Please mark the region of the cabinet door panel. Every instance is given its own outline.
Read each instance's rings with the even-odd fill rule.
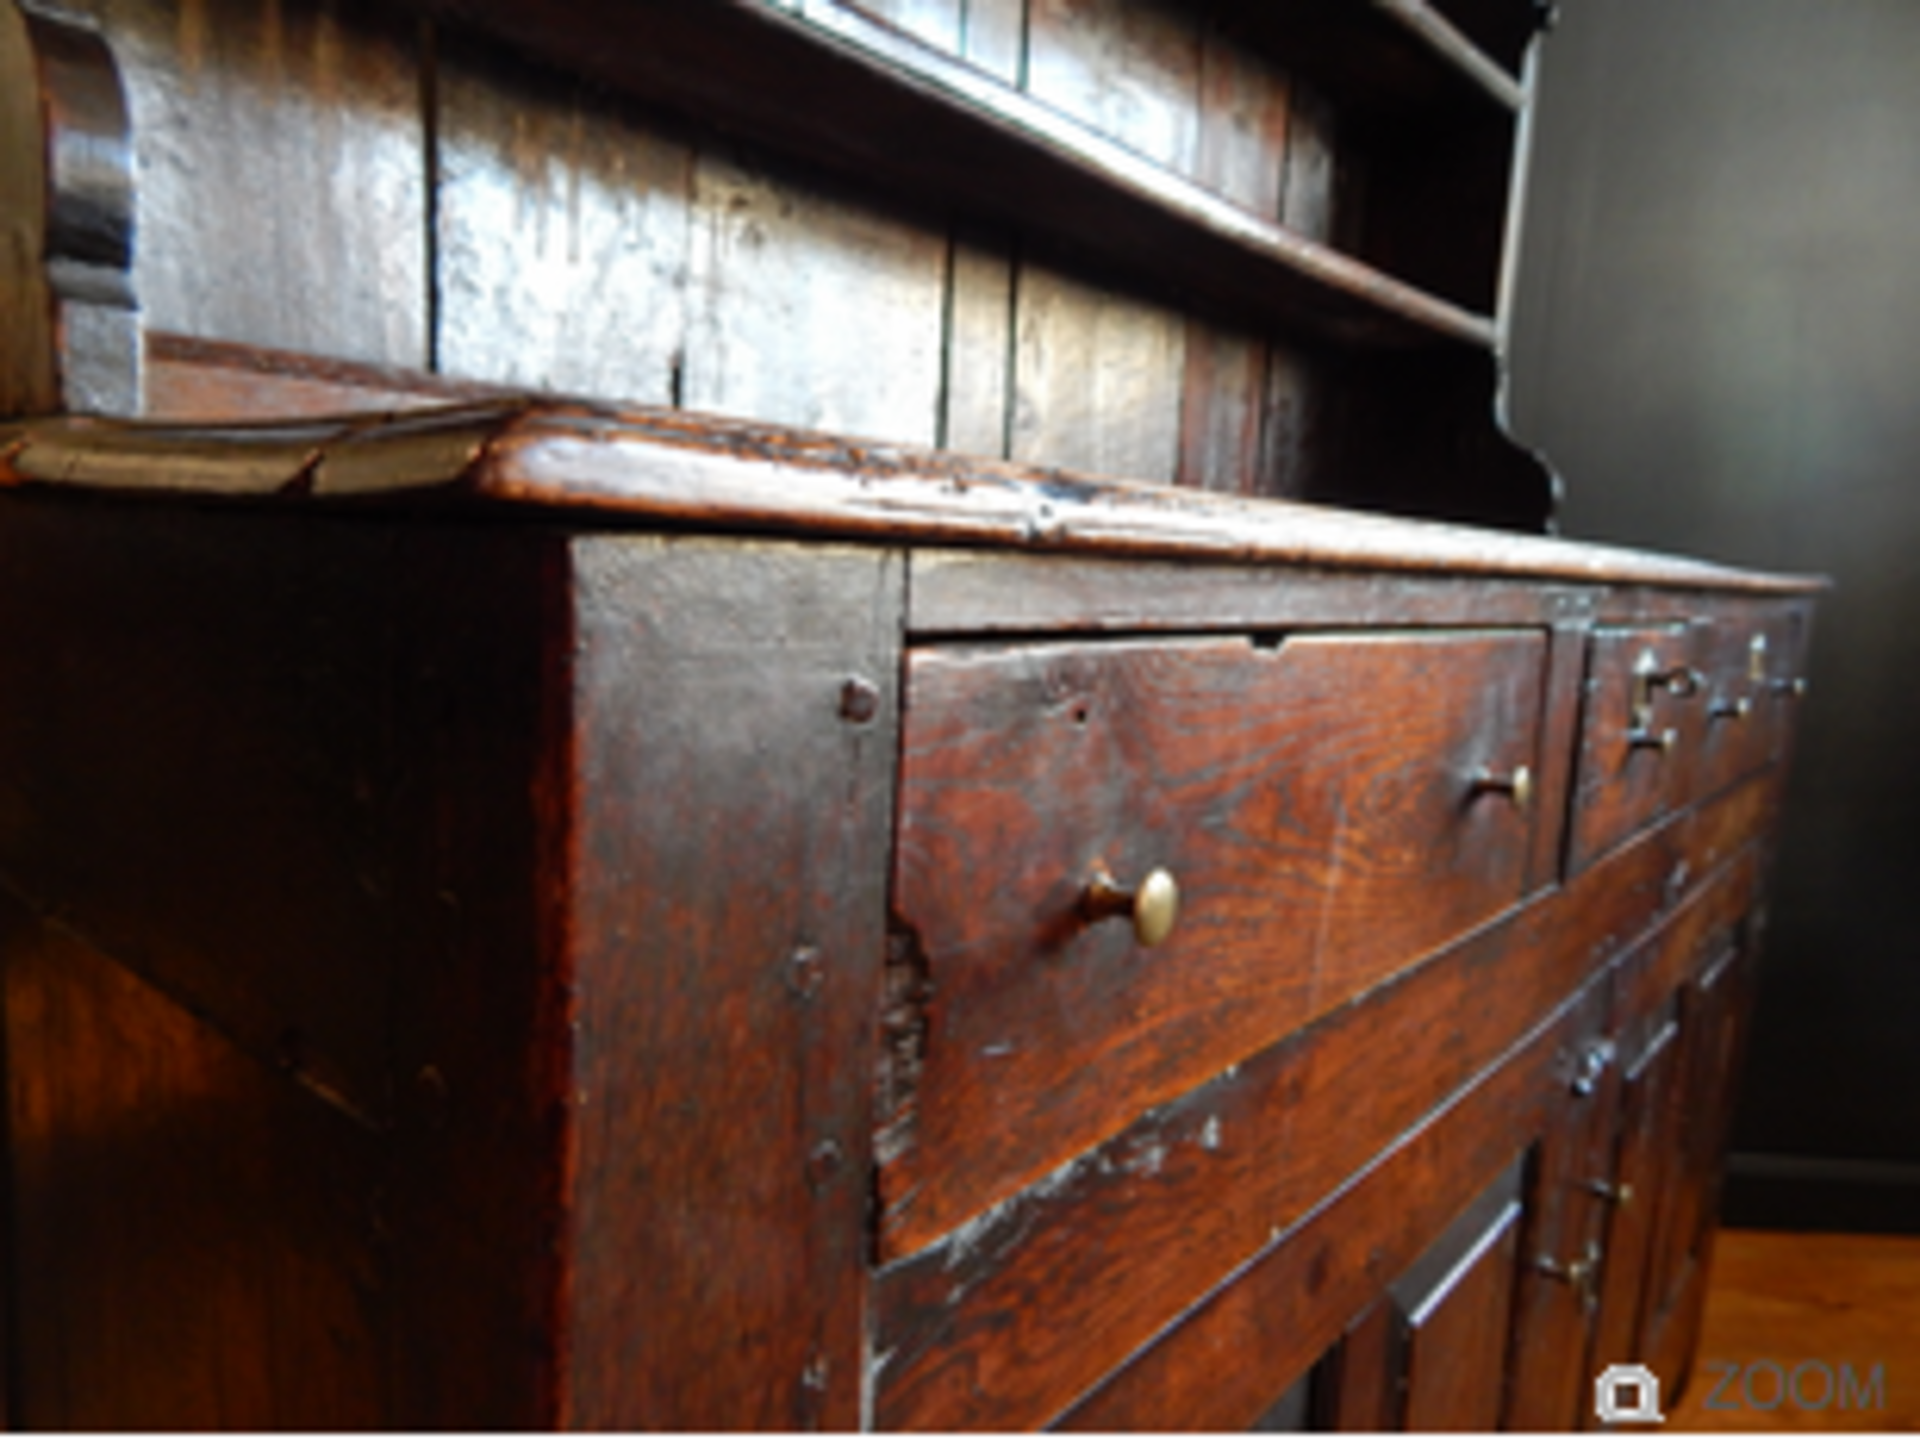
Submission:
[[[1523,1161],[1516,1160],[1457,1216],[1411,1267],[1349,1328],[1343,1342],[1322,1367],[1321,1423],[1338,1430],[1491,1430],[1500,1420],[1507,1346],[1521,1230]]]
[[[1672,1092],[1679,1052],[1676,1006],[1670,1004],[1653,1026],[1651,1036],[1628,1063],[1622,1078],[1620,1140],[1611,1186],[1614,1200],[1607,1227],[1606,1264],[1596,1319],[1592,1369],[1596,1374],[1611,1365],[1640,1359],[1640,1317],[1646,1292],[1655,1214],[1670,1168]]]

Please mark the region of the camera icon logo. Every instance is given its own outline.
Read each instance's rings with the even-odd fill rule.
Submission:
[[[1597,1377],[1595,1384],[1595,1414],[1601,1422],[1609,1424],[1661,1424],[1665,1418],[1660,1409],[1660,1380],[1647,1366],[1636,1364],[1612,1364]]]

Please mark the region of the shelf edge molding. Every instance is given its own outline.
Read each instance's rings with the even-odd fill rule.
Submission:
[[[271,423],[206,425],[57,418],[0,428],[0,489],[234,500],[288,507],[449,504],[469,508],[526,507],[576,523],[739,529],[890,544],[956,544],[1029,551],[1555,579],[1579,583],[1806,593],[1825,587],[1819,578],[1769,575],[1613,547],[1098,477],[660,409],[612,410],[584,403],[521,399],[435,407],[400,415],[350,415]]]

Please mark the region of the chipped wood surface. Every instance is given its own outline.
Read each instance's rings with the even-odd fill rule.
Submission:
[[[0,483],[168,494],[286,495],[287,503],[441,490],[487,502],[569,507],[581,514],[732,525],[912,543],[961,541],[1031,550],[1582,581],[1608,585],[1813,594],[1825,583],[1616,548],[1092,478],[663,411],[617,412],[557,403],[484,402],[403,417],[345,416],[287,425],[134,425],[58,420],[0,428]]]
[[[909,1254],[1161,1103],[1356,996],[1521,899],[1535,819],[1505,796],[1477,791],[1474,776],[1537,768],[1543,647],[1536,632],[1291,637],[1270,652],[1229,640],[913,652],[907,668],[893,908],[924,951],[932,995],[918,1100],[879,1176],[881,1254]],[[1154,867],[1167,867],[1182,884],[1181,922],[1163,947],[1141,951],[1125,924],[1088,925],[1077,910],[1090,875],[1103,868],[1128,885]],[[1012,1128],[990,1117],[1021,1114]]]
[[[1158,1335],[1161,1317],[1179,1315],[1299,1221],[1446,1097],[1484,1072],[1593,972],[1592,936],[1607,935],[1621,948],[1653,928],[1672,903],[1666,881],[1682,858],[1699,896],[1752,860],[1759,811],[1730,796],[1627,845],[1562,891],[1534,903],[1450,950],[1157,1110],[940,1242],[885,1269],[878,1281],[879,1421],[887,1427],[998,1428],[1043,1423]],[[1109,1262],[1122,1246],[1131,1259],[1123,1268]],[[971,1377],[994,1376],[984,1394]]]

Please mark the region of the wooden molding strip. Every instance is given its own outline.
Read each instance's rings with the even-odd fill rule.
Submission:
[[[445,406],[408,413],[210,426],[53,419],[0,429],[0,484],[186,496],[278,497],[292,503],[442,495],[451,502],[561,508],[600,523],[645,523],[809,534],[901,544],[975,544],[1024,550],[1573,580],[1592,583],[1797,594],[1823,588],[1818,578],[1771,575],[1612,547],[1076,474],[661,409],[606,410],[579,403],[521,400]]]

